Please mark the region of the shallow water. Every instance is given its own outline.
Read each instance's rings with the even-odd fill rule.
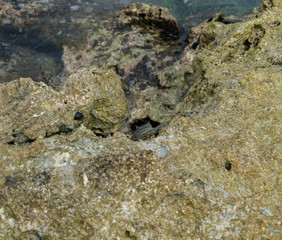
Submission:
[[[220,11],[227,15],[233,15],[239,17],[243,16],[242,15],[250,13],[252,9],[260,4],[261,0],[247,0],[249,1],[241,0],[140,0],[140,2],[158,5],[163,7],[167,7],[178,21],[184,21],[186,17],[199,14],[204,16],[204,14],[212,14]],[[118,0],[121,2],[125,3],[129,3],[136,2],[133,0]]]
[[[112,12],[118,10],[127,5],[137,1],[131,0],[71,0],[67,1],[63,0],[2,0],[0,3],[0,21],[1,25],[0,32],[0,83],[6,82],[21,77],[32,77],[33,80],[57,84],[67,77],[67,73],[64,69],[64,63],[62,59],[64,46],[79,47],[83,46],[87,41],[88,34],[95,28],[99,28],[99,22],[110,16]],[[142,2],[167,7],[180,23],[185,27],[197,24],[210,17],[216,12],[221,11],[228,15],[232,14],[240,17],[245,14],[250,13],[252,9],[260,3],[260,0],[250,0],[248,1],[240,0],[145,0],[139,0]]]

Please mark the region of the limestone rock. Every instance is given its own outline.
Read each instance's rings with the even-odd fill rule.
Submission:
[[[75,92],[80,93],[80,96],[77,96],[73,103],[75,104],[76,101],[81,98],[81,104],[78,109],[85,117],[82,122],[86,127],[94,131],[94,132],[105,136],[118,130],[121,122],[124,118],[127,110],[127,102],[122,88],[120,79],[113,70],[93,69],[94,70],[80,72],[69,77],[66,83],[65,94],[70,96],[70,93]],[[69,101],[74,101],[71,96]]]
[[[103,70],[80,72],[70,78],[62,92],[51,91],[46,85],[23,79],[0,86],[1,98],[5,107],[1,114],[1,127],[5,124],[6,128],[1,129],[0,154],[0,238],[7,239],[115,239],[281,239],[281,175],[280,170],[281,156],[281,42],[278,37],[281,30],[280,18],[281,2],[273,0],[273,7],[269,7],[259,16],[244,22],[225,25],[221,22],[207,22],[205,26],[214,30],[213,40],[200,49],[193,49],[194,58],[191,65],[183,60],[176,64],[184,71],[192,66],[193,81],[185,93],[183,102],[177,106],[178,112],[170,112],[170,123],[165,126],[157,137],[146,140],[133,141],[123,133],[117,132],[105,138],[99,138],[90,130],[96,124],[104,125],[104,121],[94,122],[93,116],[102,116],[110,122],[114,122],[107,111],[104,116],[91,111],[93,105],[100,109],[96,100],[105,95],[109,96],[107,81],[115,74],[110,71],[107,76]],[[68,126],[75,126],[69,134],[56,134],[46,138],[39,138],[25,144],[9,145],[6,141],[16,139],[12,132],[5,130],[15,126],[20,130],[20,124],[32,116],[20,109],[38,108],[32,105],[31,96],[35,96],[42,110],[47,110],[57,124],[61,118],[56,116],[69,114],[61,107],[69,104],[72,118]],[[172,67],[169,75],[160,73],[160,82],[164,88],[177,89],[177,82],[183,87],[188,82],[174,77]],[[74,121],[73,117],[76,111],[82,111],[84,118]],[[153,99],[154,91],[145,88],[147,94]],[[37,124],[25,125],[21,132]],[[112,102],[108,99],[107,104],[112,108]],[[144,110],[139,115],[146,114]]]
[[[0,98],[3,105],[0,111],[1,122],[0,127],[0,137],[1,141],[11,143],[21,143],[33,141],[40,137],[49,137],[55,134],[65,133],[69,133],[82,124],[95,132],[103,135],[107,135],[117,130],[126,113],[127,108],[126,101],[119,79],[112,70],[104,70],[88,71],[84,70],[79,73],[73,75],[67,80],[65,88],[61,91],[57,92],[43,83],[37,83],[28,78],[23,80],[23,78],[0,85]],[[75,112],[81,112],[84,117],[80,120],[74,120]]]

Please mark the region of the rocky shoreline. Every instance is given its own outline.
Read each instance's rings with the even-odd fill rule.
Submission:
[[[184,46],[179,40],[180,26],[167,9],[137,3],[123,9],[114,16],[101,22],[105,26],[103,31],[94,29],[83,48],[63,47],[62,61],[68,74],[65,81],[55,86],[27,78],[20,78],[10,82],[0,84],[0,97],[2,104],[0,113],[0,239],[215,239],[280,239],[281,235],[281,108],[281,51],[282,47],[281,0],[263,0],[262,5],[254,10],[252,18],[237,22],[219,13],[189,31]]]

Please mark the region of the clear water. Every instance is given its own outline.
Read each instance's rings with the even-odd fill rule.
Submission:
[[[66,76],[62,59],[64,46],[81,46],[86,42],[88,34],[93,30],[94,26],[97,28],[99,21],[109,16],[114,11],[118,10],[127,5],[137,1],[131,0],[27,0],[0,0],[0,83],[6,82],[21,77],[32,77],[34,81],[55,82]],[[252,11],[252,9],[260,4],[261,0],[152,0],[139,0],[139,2],[154,4],[168,8],[176,19],[186,27],[190,21],[198,23],[220,11],[228,15],[234,15],[239,17]],[[8,8],[13,9],[14,13],[2,10]],[[34,11],[30,12],[31,7]]]
[[[252,11],[254,7],[258,6],[261,2],[261,0],[247,0],[249,1],[243,0],[140,0],[140,2],[158,5],[163,7],[167,7],[171,12],[176,19],[181,22],[185,20],[185,18],[194,15],[202,15],[207,14],[209,15],[220,11],[227,15],[233,15],[239,17]],[[118,0],[125,4],[135,2],[134,0]]]

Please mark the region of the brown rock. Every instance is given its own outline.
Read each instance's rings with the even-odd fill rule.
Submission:
[[[140,3],[134,3],[125,8],[120,12],[125,15],[120,17],[120,24],[136,24],[140,25],[144,27],[150,27],[159,29],[167,34],[178,36],[180,32],[180,28],[176,20],[169,12],[167,8],[158,7],[158,6]]]
[[[28,78],[23,80],[23,78],[7,83],[0,85],[0,97],[2,104],[0,112],[1,121],[0,126],[0,137],[1,141],[11,143],[21,143],[33,141],[40,137],[49,137],[55,134],[69,133],[82,124],[91,130],[102,135],[107,135],[117,130],[125,115],[127,109],[126,100],[122,89],[120,80],[114,72],[110,70],[102,70],[88,71],[83,70],[78,73],[73,75],[67,80],[65,88],[61,91],[57,92],[43,83],[37,83]],[[81,112],[84,117],[78,121],[74,119],[75,115],[77,111]]]

